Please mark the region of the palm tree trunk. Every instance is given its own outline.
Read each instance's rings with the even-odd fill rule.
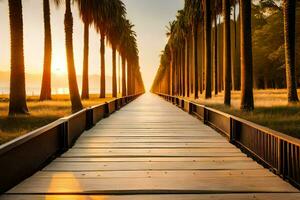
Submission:
[[[217,25],[218,27],[217,18],[217,11],[214,16],[215,24],[214,39],[215,37],[214,42],[215,40],[214,47],[214,70],[215,68],[214,75],[214,91],[215,95],[218,95],[218,29]],[[216,6],[215,10],[217,8]]]
[[[284,24],[285,52],[285,58],[286,72],[286,76],[288,95],[288,102],[297,102],[299,101],[297,91],[296,71],[295,67],[296,63],[295,53],[296,53],[295,43],[296,21],[296,1],[294,0],[284,0],[283,6],[284,20]]]
[[[185,85],[186,89],[186,96],[189,97],[190,95],[190,72],[189,67],[190,69],[189,63],[190,65],[189,60],[189,47],[190,49],[189,40],[189,36],[187,36],[185,46],[186,55],[185,60],[186,66],[186,70],[185,74],[186,78],[186,85],[185,83],[186,87]]]
[[[82,94],[81,98],[84,99],[89,99],[89,73],[88,75],[89,67],[89,24],[85,22],[84,25],[84,51],[83,64],[83,68],[82,85]]]
[[[205,83],[206,81],[205,88],[206,86],[205,93],[205,98],[207,99],[212,97],[211,84],[211,17],[210,0],[205,0],[205,21],[204,25],[205,43],[205,60],[206,76]]]
[[[243,110],[250,111],[254,109],[253,90],[253,71],[252,44],[251,21],[251,0],[246,0],[244,1],[240,1],[240,20],[241,46],[241,109]]]
[[[169,65],[170,69],[170,95],[172,95],[173,97],[174,93],[174,64],[173,66],[174,60],[174,53],[172,48],[170,47],[171,58],[170,61],[170,67]]]
[[[9,111],[9,115],[23,114],[27,114],[28,110],[26,102],[25,77],[24,55],[23,36],[23,27],[22,4],[22,0],[9,0],[9,13],[11,36],[11,64],[10,87],[10,96]]]
[[[127,95],[132,95],[132,79],[131,81],[132,77],[132,66],[130,62],[127,62]]]
[[[197,29],[198,23],[195,22],[194,24],[193,31],[193,37],[194,43],[193,41],[194,49],[194,98],[196,99],[200,98],[199,97],[198,91],[199,93],[198,84],[198,44],[197,46],[198,42],[198,33]]]
[[[189,42],[190,42],[189,55],[190,57],[189,58],[190,72],[189,70],[190,76],[190,84],[189,82],[190,88],[190,93],[193,94],[194,92],[194,88],[193,84],[194,80],[193,81],[194,77],[193,73],[194,69],[193,65],[194,66],[193,64],[194,62],[193,56],[194,56],[193,50],[194,52],[193,48],[194,50],[193,45],[193,35],[191,32]]]
[[[224,57],[223,55],[224,63],[225,77],[224,100],[224,104],[226,105],[230,105],[231,103],[231,46],[230,27],[230,0],[223,0],[223,6],[224,26],[223,34],[224,40],[224,51],[223,49]],[[249,0],[245,0],[247,1]]]
[[[174,59],[172,64],[173,74],[173,95],[176,95],[176,80],[177,82],[176,77],[176,51],[174,48],[174,52],[173,57],[174,55],[173,59]]]
[[[106,96],[106,85],[105,68],[105,35],[102,33],[101,32],[100,45],[101,62],[101,79],[100,83],[101,81],[100,90],[100,98],[105,98]]]
[[[181,64],[181,68],[182,76],[181,75],[182,79],[182,96],[184,97],[186,95],[185,80],[185,49],[184,47],[185,47],[185,43],[184,42],[184,46],[182,49],[181,50],[181,62],[182,60]]]
[[[113,46],[112,49],[112,96],[116,98],[117,96],[117,73],[116,58],[116,47]]]
[[[118,54],[118,77],[117,75],[118,79],[118,93],[121,94],[121,56],[119,52]]]
[[[198,54],[199,55],[198,59],[199,63],[198,72],[198,77],[197,75],[199,82],[198,80],[198,85],[200,93],[201,94],[203,93],[204,85],[204,74],[205,56],[205,51],[204,40],[205,42],[204,34],[204,30],[201,25],[199,32],[200,39],[198,41],[197,46],[199,47]]]
[[[126,86],[126,60],[125,56],[122,56],[122,95],[123,97],[127,95],[126,92],[127,91]]]
[[[223,52],[224,40],[222,36],[223,36],[223,30],[224,28],[222,24],[221,23],[221,17],[219,17],[218,22],[219,20],[218,27],[219,27],[218,30],[218,63],[219,68],[218,79],[218,84],[219,92],[222,92],[224,88],[224,71],[223,66],[224,61],[223,56]]]
[[[44,43],[44,59],[43,74],[41,90],[40,99],[42,101],[47,100],[51,100],[51,69],[52,49],[52,38],[51,33],[50,14],[50,7],[49,0],[43,0],[43,4],[44,22],[44,30],[45,34]]]
[[[72,111],[74,112],[79,110],[83,108],[80,98],[77,82],[75,67],[74,61],[73,42],[73,18],[71,10],[71,0],[66,0],[65,24],[65,32],[66,40],[65,38],[66,45],[66,49],[68,68],[68,73],[69,87],[70,97],[72,105]]]
[[[178,78],[179,82],[177,83],[179,83],[178,88],[179,86],[179,96],[182,96],[182,87],[181,82],[182,84],[181,73],[181,48],[179,48],[178,51]]]
[[[240,90],[241,76],[241,68],[240,63],[241,65],[240,58],[240,18],[238,14],[235,19],[235,25],[236,39],[235,37],[236,43],[235,60],[236,70],[235,81],[236,87],[235,85],[236,90]],[[236,7],[238,3],[239,5],[239,0],[234,1],[237,2],[236,5]],[[237,15],[237,10],[236,13]]]

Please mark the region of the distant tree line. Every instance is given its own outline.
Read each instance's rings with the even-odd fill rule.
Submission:
[[[257,1],[245,0],[185,0],[184,10],[179,10],[175,21],[169,23],[167,35],[169,40],[161,56],[161,62],[154,82],[152,87],[152,91],[166,94],[199,98],[199,94],[203,94],[204,98],[208,99],[220,92],[224,92],[224,104],[231,105],[231,90],[241,90],[241,109],[249,111],[254,110],[253,89],[282,88],[287,88],[288,102],[298,102],[297,85],[300,80],[299,66],[300,60],[296,62],[296,58],[300,51],[296,51],[296,39],[300,38],[300,33],[296,34],[296,9],[300,10],[300,3],[293,0],[261,0]]]

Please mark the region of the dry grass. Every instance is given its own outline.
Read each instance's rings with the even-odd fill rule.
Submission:
[[[224,106],[223,101],[223,97],[224,97],[222,93],[216,96],[209,100],[205,100],[202,96],[198,101],[197,99],[196,102],[222,111],[248,120],[270,128],[281,132],[295,137],[300,138],[300,104],[288,104],[287,99],[286,90],[257,90],[254,92],[255,100],[255,110],[251,113],[239,111],[240,101],[240,92],[232,92],[232,107]],[[298,92],[300,98],[300,89]]]
[[[54,96],[52,101],[46,101],[42,102],[38,101],[38,97],[28,97],[28,105],[30,112],[30,116],[7,117],[8,109],[8,100],[7,96],[0,96],[0,144],[4,143],[17,137],[27,133],[33,130],[48,124],[62,117],[67,116],[71,114],[71,104],[67,95],[58,95]],[[102,103],[113,98],[109,97],[105,99],[101,99],[96,95],[92,95],[90,100],[83,101],[84,108]]]

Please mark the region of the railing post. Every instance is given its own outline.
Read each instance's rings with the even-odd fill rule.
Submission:
[[[66,152],[69,148],[69,143],[68,139],[69,141],[68,132],[68,121],[65,121],[60,125],[59,130],[60,128],[61,140],[61,148],[60,153],[62,153]]]
[[[91,129],[94,125],[93,120],[93,109],[89,108],[86,110],[86,130],[87,130]]]
[[[282,144],[283,146],[283,141],[282,143],[281,139],[278,138],[277,144],[278,146],[278,150],[277,154],[278,158],[277,157],[278,161],[277,159],[278,171],[280,175],[281,173],[284,178],[284,172],[283,168],[284,169],[282,165],[283,157],[283,152],[282,152],[284,148],[283,148]]]
[[[237,126],[235,119],[234,120],[231,116],[230,119],[230,139],[229,137],[230,143],[234,143],[236,139],[237,129],[236,124]]]
[[[209,119],[209,112],[205,106],[204,107],[204,114],[203,118],[204,124],[208,124],[207,123]]]
[[[188,102],[188,107],[189,105],[188,112],[189,114],[193,114],[193,104],[190,102]]]

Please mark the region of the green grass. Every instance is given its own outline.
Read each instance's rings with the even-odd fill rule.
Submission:
[[[38,101],[38,97],[28,97],[27,104],[30,111],[30,115],[26,116],[8,117],[8,100],[7,96],[0,96],[0,144],[2,144],[13,139],[50,123],[62,117],[67,116],[71,114],[71,104],[67,95],[58,95],[54,96],[52,101],[46,101],[42,102]],[[90,100],[83,101],[84,108],[102,103],[113,98],[109,97],[105,99],[101,99],[96,95],[92,95]]]
[[[198,103],[203,104],[216,109],[250,121],[270,128],[277,131],[281,132],[294,137],[300,138],[300,104],[287,104],[286,90],[258,90],[254,92],[255,100],[255,110],[250,113],[246,112],[242,112],[239,108],[240,102],[240,92],[232,92],[232,107],[224,106],[223,101],[223,93],[209,100],[204,100],[201,96],[201,99],[195,101]],[[298,91],[299,95],[300,97],[300,91]]]

